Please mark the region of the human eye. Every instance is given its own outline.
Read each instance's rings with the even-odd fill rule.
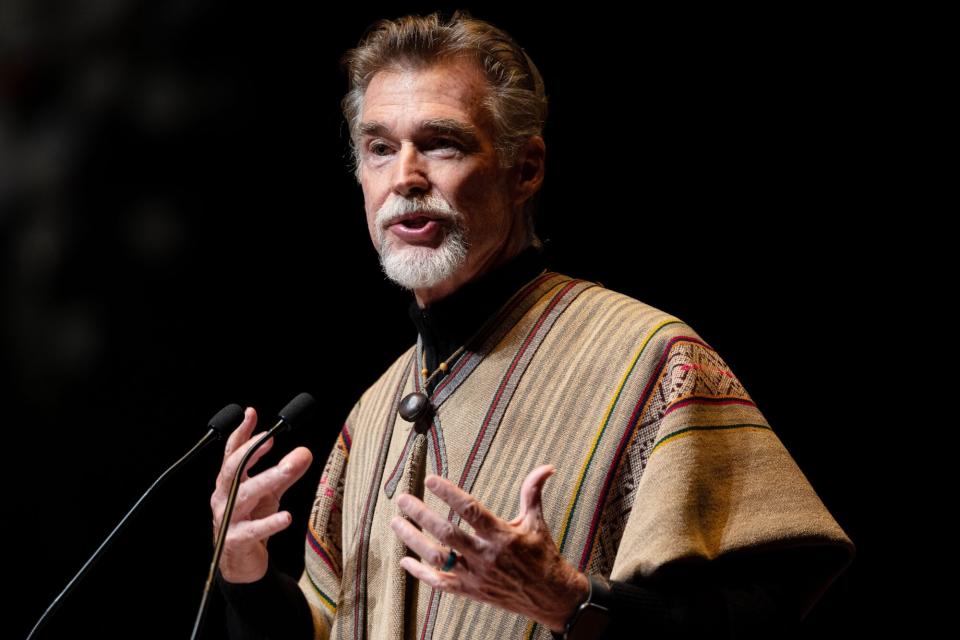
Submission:
[[[448,137],[436,137],[428,145],[429,148],[451,153],[459,153],[464,150],[464,146],[456,139]]]
[[[391,152],[391,147],[382,140],[373,140],[367,144],[367,150],[371,155],[378,156],[385,156]]]

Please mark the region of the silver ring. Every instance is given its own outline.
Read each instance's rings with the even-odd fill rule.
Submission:
[[[443,565],[440,569],[441,571],[446,572],[450,571],[457,562],[458,554],[452,549],[451,549]]]

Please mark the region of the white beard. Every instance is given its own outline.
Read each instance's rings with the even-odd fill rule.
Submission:
[[[419,199],[390,198],[377,212],[376,223],[381,267],[388,278],[403,287],[410,290],[433,287],[448,279],[465,265],[469,247],[462,222],[463,215],[454,209],[440,196],[432,194]],[[386,230],[392,220],[413,211],[421,211],[435,217],[441,217],[444,226],[443,239],[438,247],[418,246],[393,247],[393,240]]]

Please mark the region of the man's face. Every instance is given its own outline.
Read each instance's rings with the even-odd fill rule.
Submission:
[[[359,136],[360,174],[369,231],[388,276],[416,292],[421,304],[439,298],[502,261],[525,244],[526,234],[511,185],[511,171],[499,167],[491,121],[481,105],[488,92],[482,72],[470,61],[441,63],[421,70],[378,71],[365,91]]]

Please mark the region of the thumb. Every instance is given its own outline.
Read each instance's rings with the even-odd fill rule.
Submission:
[[[541,505],[542,501],[541,497],[543,486],[547,479],[554,474],[555,468],[551,465],[542,465],[531,471],[525,479],[521,487],[520,498],[520,517],[524,519],[533,518],[537,520],[543,520]]]

